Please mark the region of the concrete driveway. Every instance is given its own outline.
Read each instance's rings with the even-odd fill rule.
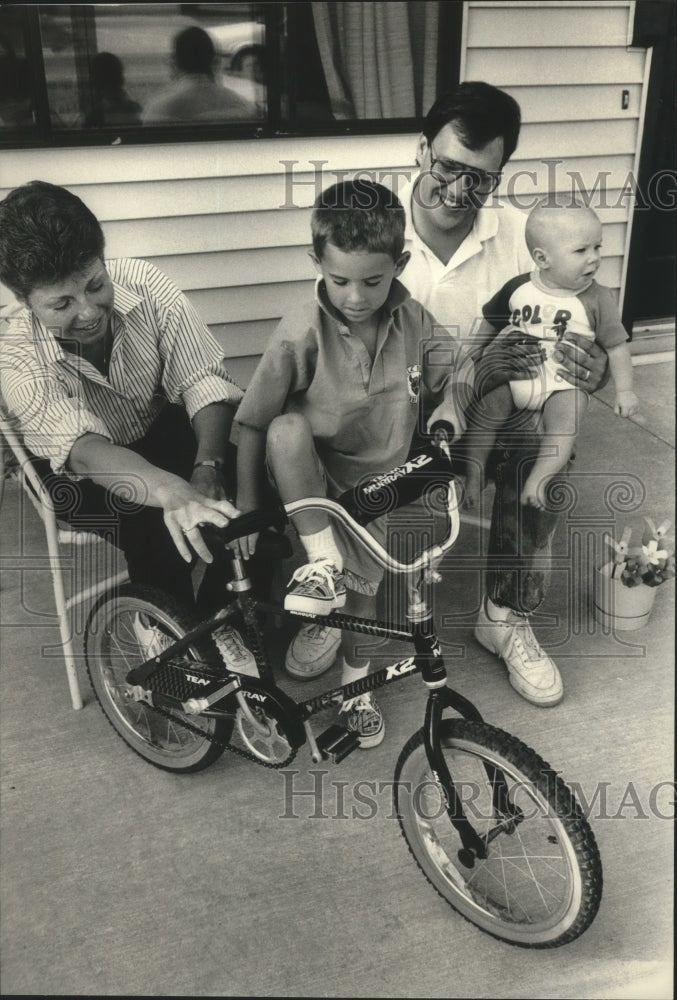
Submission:
[[[649,626],[639,632],[605,634],[589,613],[592,565],[600,557],[602,532],[628,524],[640,530],[643,515],[674,520],[674,364],[636,367],[643,416],[631,422],[614,417],[607,395],[593,400],[577,449],[574,489],[558,535],[551,593],[535,624],[538,635],[561,667],[567,695],[558,708],[544,710],[527,704],[509,687],[502,665],[473,642],[472,627],[482,585],[479,567],[485,535],[476,524],[464,524],[456,553],[446,561],[435,608],[454,686],[477,704],[486,720],[519,735],[576,785],[599,844],[606,876],[602,906],[593,926],[572,945],[547,952],[513,948],[481,933],[446,906],[416,869],[393,817],[389,789],[400,747],[421,724],[424,693],[418,677],[388,688],[379,696],[389,725],[385,742],[374,751],[357,751],[338,766],[313,767],[305,747],[284,774],[252,765],[227,753],[209,769],[191,777],[158,772],[132,753],[111,729],[88,689],[83,661],[78,662],[86,706],[77,714],[70,708],[41,530],[35,513],[9,484],[0,516],[2,544],[1,699],[1,900],[2,994],[31,995],[624,998],[672,996],[673,833],[673,583],[660,587]],[[359,780],[374,782],[378,805],[368,819],[351,816]],[[270,638],[278,663],[285,650],[286,635]],[[290,683],[291,693],[309,690]]]

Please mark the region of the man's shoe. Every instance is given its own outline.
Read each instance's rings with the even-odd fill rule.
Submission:
[[[332,610],[344,607],[346,600],[346,592],[343,572],[336,567],[329,559],[319,559],[299,567],[294,573],[290,585],[294,584],[284,600],[285,609],[321,615],[329,614]]]
[[[358,735],[360,748],[366,749],[376,747],[383,741],[385,734],[385,724],[382,712],[371,694],[367,693],[345,701],[340,708],[340,713],[347,713],[347,719],[343,720],[347,728]]]
[[[299,630],[288,647],[285,659],[285,669],[292,677],[302,680],[310,680],[323,674],[334,664],[341,641],[341,631],[318,623],[310,623]]]
[[[244,644],[238,630],[222,625],[212,636],[223,661],[228,669],[236,673],[258,677],[259,673],[254,655]]]
[[[148,624],[148,618],[145,613],[136,612],[132,620],[132,629],[140,650],[140,654],[146,661],[159,655],[172,644],[177,641],[162,631],[159,627]]]
[[[508,670],[510,682],[514,689],[527,700],[542,707],[554,706],[563,698],[563,685],[557,666],[539,644],[531,628],[528,616],[509,610],[505,620],[497,620],[489,617],[484,598],[475,628],[475,637],[481,645],[504,660]]]

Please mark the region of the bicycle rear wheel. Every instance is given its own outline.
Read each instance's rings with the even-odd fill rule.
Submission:
[[[133,700],[131,687],[126,680],[127,673],[198,624],[196,618],[171,597],[155,589],[127,584],[114,593],[104,595],[92,609],[85,631],[85,653],[88,673],[94,692],[105,715],[120,737],[138,754],[154,766],[174,772],[193,772],[206,768],[221,755],[232,733],[233,719],[188,715],[176,710],[156,710],[145,702]],[[194,674],[205,673],[213,676],[226,674],[210,640],[203,640],[182,654],[179,667],[164,667],[163,684],[173,680],[183,701],[192,695],[199,697],[203,690],[196,684],[194,692],[182,666],[195,665]]]
[[[447,813],[442,789],[433,778],[424,747],[422,730],[413,735],[400,754],[395,773],[395,802],[402,832],[417,863],[436,890],[456,910],[487,933],[518,946],[544,948],[564,945],[582,934],[594,919],[600,904],[602,889],[602,866],[594,836],[571,791],[549,766],[530,748],[506,732],[483,723],[454,719],[441,722],[441,748],[466,814],[480,838],[487,839],[487,859],[470,859]]]

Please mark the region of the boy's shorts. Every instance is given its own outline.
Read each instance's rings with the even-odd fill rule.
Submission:
[[[362,595],[375,596],[384,574],[384,568],[372,558],[360,541],[355,538],[338,520],[330,516],[329,521],[338,547],[343,555],[344,565],[343,569],[346,588]],[[386,517],[381,517],[367,525],[366,529],[382,547],[386,548]],[[318,472],[326,488],[327,480],[325,469],[315,452],[315,459]],[[276,482],[266,455],[266,469],[268,478],[273,488],[277,491]]]

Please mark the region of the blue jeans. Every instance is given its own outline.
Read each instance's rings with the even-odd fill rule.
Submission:
[[[486,574],[486,591],[492,602],[526,614],[535,611],[545,598],[550,579],[552,542],[560,515],[557,511],[540,510],[520,503],[522,485],[532,468],[539,449],[539,436],[535,433],[521,439],[519,445],[502,446],[498,441],[489,464],[488,475],[495,479],[496,490],[492,513]],[[553,480],[556,490],[556,482],[567,480],[568,467]]]

